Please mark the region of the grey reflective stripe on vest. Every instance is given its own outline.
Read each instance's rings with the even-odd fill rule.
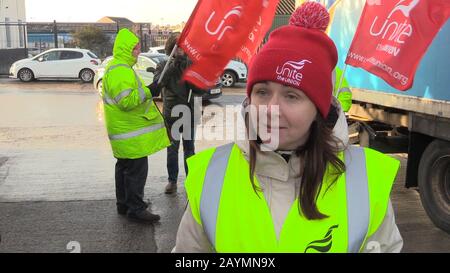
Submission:
[[[115,105],[117,104],[116,101],[109,97],[109,95],[105,92],[103,95],[103,100],[104,104],[111,105]]]
[[[215,246],[216,232],[216,226],[219,206],[220,198],[230,155],[231,154],[234,143],[231,143],[223,146],[217,147],[209,163],[207,171],[205,176],[201,199],[200,202],[200,214],[203,227],[212,245]]]
[[[130,66],[123,64],[118,64],[109,67],[105,74],[109,73],[112,70],[118,67],[124,67],[132,69],[133,72],[135,76],[135,78],[138,84],[138,90],[140,99],[140,103],[142,103],[146,100],[146,96],[145,91],[143,88],[142,82],[137,74]],[[112,105],[117,105],[120,101],[122,99],[129,95],[132,91],[132,89],[128,89],[124,90],[117,96],[113,99],[112,99],[108,96],[102,100],[107,104]],[[106,95],[108,89],[104,82],[105,88],[105,93]]]
[[[105,92],[103,92],[103,102],[108,105],[117,105],[117,101],[113,99],[109,96],[108,91],[107,82],[103,80],[103,84]],[[112,70],[118,67],[132,68],[130,66],[123,64],[118,64],[116,65],[110,66],[104,74],[105,75],[109,73]]]
[[[344,87],[340,89],[340,93],[351,93],[353,92],[349,89],[351,88],[345,87]]]
[[[160,123],[162,124],[159,124],[148,127],[131,132],[122,134],[114,135],[109,135],[109,139],[112,140],[124,140],[139,136],[141,135],[155,131],[165,127],[164,123]]]
[[[118,103],[119,103],[121,99],[124,99],[122,98],[129,96],[132,91],[132,89],[128,89],[121,91],[114,99],[115,102]]]
[[[110,72],[112,70],[118,67],[124,67],[132,69],[131,68],[129,65],[123,64],[118,64],[116,65],[110,66],[106,72],[104,73],[106,74]]]
[[[345,152],[346,174],[347,216],[348,214],[348,253],[358,253],[368,232],[370,212],[370,204],[365,154],[364,149],[360,147],[350,146]]]
[[[136,80],[138,83],[138,90],[140,95],[141,103],[143,103],[145,101],[146,97],[145,90],[143,89],[142,82],[135,71],[133,70]]]

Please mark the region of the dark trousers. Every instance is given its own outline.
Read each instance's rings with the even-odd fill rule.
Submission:
[[[118,208],[128,208],[128,213],[134,213],[145,209],[149,206],[143,201],[144,195],[144,189],[148,173],[148,157],[137,159],[118,159],[115,168],[116,197]]]
[[[167,167],[169,179],[168,179],[170,183],[177,183],[178,175],[179,172],[178,157],[180,141],[173,141],[171,146],[167,147]],[[186,161],[189,157],[195,154],[194,140],[183,140],[184,160],[184,167],[187,176],[188,172],[188,167]]]
[[[195,127],[194,122],[191,122],[190,134],[189,136],[188,130],[184,131],[182,127],[179,133],[172,133],[172,137],[173,139],[171,145],[167,149],[167,163],[168,179],[170,183],[177,183],[179,170],[178,157],[179,150],[181,139],[183,143],[184,159],[184,168],[187,176],[188,172],[188,167],[186,161],[189,157],[195,154],[195,142],[194,138],[195,134]],[[176,119],[167,119],[168,122],[169,132],[171,132],[172,126]],[[180,140],[174,140],[178,138]]]

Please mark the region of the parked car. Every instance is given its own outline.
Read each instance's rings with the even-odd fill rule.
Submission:
[[[225,68],[223,75],[222,73],[221,81],[222,85],[226,87],[232,87],[238,82],[245,82],[247,79],[247,73],[248,73],[246,65],[243,63],[235,60],[231,60]]]
[[[158,46],[156,47],[150,47],[148,53],[156,53],[165,54],[165,47],[163,46]]]
[[[159,53],[141,53],[138,57],[137,63],[132,67],[139,75],[143,80],[148,87],[153,81],[154,75],[152,71],[156,68],[157,64],[168,59],[167,55]],[[112,59],[112,55],[103,61],[100,66],[96,71],[93,82],[94,86],[97,90],[100,96],[102,95],[102,81],[105,71],[107,65]],[[219,82],[216,87],[208,90],[202,97],[203,100],[207,100],[217,98],[222,95],[221,85]]]
[[[31,55],[33,57],[41,53],[41,50],[38,48],[34,48],[32,47],[27,49],[29,55]]]
[[[235,60],[231,60],[227,65],[224,70],[224,72],[221,77],[221,85],[227,87],[232,87],[238,82],[246,82],[248,70],[245,64],[239,61]],[[165,52],[164,46],[161,46],[157,47],[152,47],[150,48],[149,53],[155,53],[157,52],[168,55],[171,54]]]
[[[157,64],[162,61],[167,60],[167,56],[163,54],[157,53],[155,54],[143,53],[138,56],[137,62],[133,68],[140,76],[144,81],[146,85],[150,85],[153,81],[154,76],[152,72],[148,72],[147,69],[151,67],[152,68],[156,69]],[[107,64],[111,61],[113,57],[109,56],[103,61],[100,66],[96,71],[93,82],[95,88],[96,88],[100,95],[102,94],[102,81],[105,71]]]
[[[95,54],[88,50],[84,49],[62,48],[64,49],[51,49],[31,58],[20,60],[12,64],[10,68],[10,78],[17,78],[24,82],[29,82],[35,79],[56,79],[65,78],[74,79],[78,78],[87,83],[92,81],[98,66],[100,63],[100,59]]]

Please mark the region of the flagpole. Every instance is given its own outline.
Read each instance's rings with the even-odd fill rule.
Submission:
[[[336,98],[338,98],[342,85],[345,74],[348,64],[345,64],[345,65],[340,78],[338,87],[337,91],[335,95]]]
[[[203,0],[199,0],[196,5],[183,30],[178,40],[179,41],[183,40],[185,35],[185,31],[190,28],[190,26],[192,22],[192,18],[193,16],[197,11]],[[172,59],[172,58],[176,51],[178,47],[178,42],[177,42],[174,47],[169,57],[169,59],[165,66],[161,75],[158,81],[158,85],[160,84],[165,74]]]
[[[164,76],[167,71],[168,67],[172,60],[172,58],[174,55],[178,47],[178,43],[177,45],[176,43],[169,57],[169,60],[167,61],[159,79],[157,84],[159,85],[161,83]]]
[[[161,72],[161,76],[159,78],[157,85],[158,85],[161,83],[164,76],[168,68],[168,66],[171,62],[173,56],[176,51],[177,47],[177,45],[176,43],[169,57],[169,59],[166,63],[162,73]],[[167,134],[172,145],[173,139],[170,129],[169,131],[169,127],[165,118],[163,118]],[[161,115],[163,116],[159,108],[155,102],[155,104],[156,108]]]
[[[192,93],[192,89],[190,89],[188,98],[188,102],[189,104],[191,99]]]

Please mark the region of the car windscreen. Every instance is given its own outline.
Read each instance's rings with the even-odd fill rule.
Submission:
[[[41,53],[33,57],[33,60],[37,60],[47,52],[42,52],[44,53]]]
[[[152,56],[149,58],[153,60],[151,61],[153,61],[157,64],[162,63],[160,62],[165,61],[169,58],[168,57],[164,55],[159,55],[161,56]]]

